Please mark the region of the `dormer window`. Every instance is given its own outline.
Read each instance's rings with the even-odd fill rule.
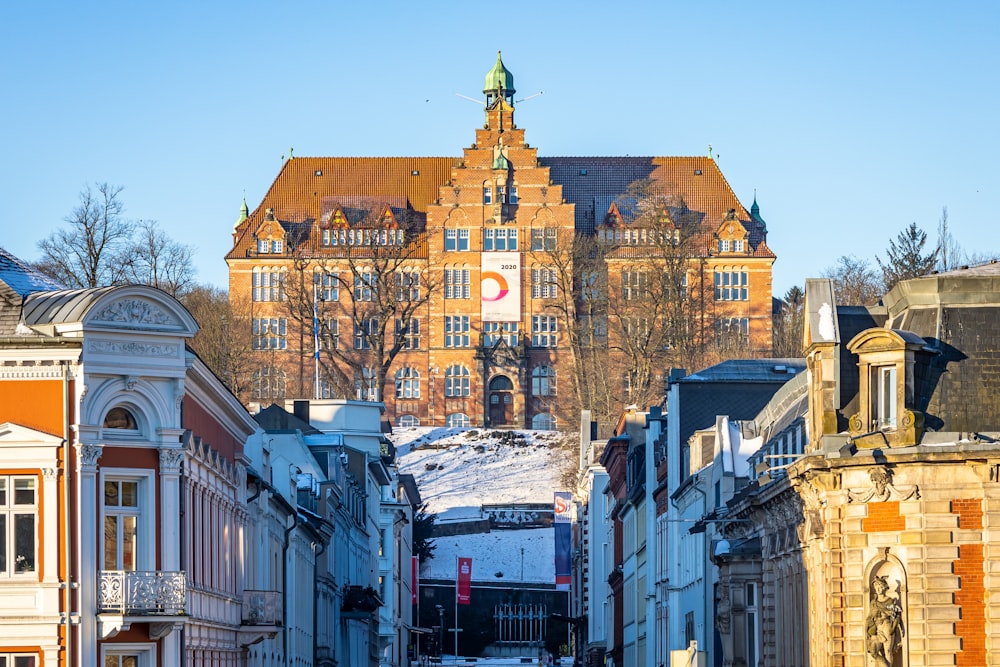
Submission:
[[[266,239],[258,239],[257,244],[257,249],[258,253],[265,254],[270,252],[270,241]]]
[[[731,243],[729,239],[720,239],[718,242],[718,249],[720,253],[729,252],[731,251]]]
[[[271,241],[271,249],[272,253],[278,254],[283,252],[283,240],[277,239]]]
[[[880,366],[872,366],[870,373],[872,430],[895,429],[897,424],[897,370],[895,365],[884,365]]]
[[[740,239],[735,239],[737,240],[733,240],[732,245],[733,251],[738,253],[745,252],[745,244],[744,240]]]

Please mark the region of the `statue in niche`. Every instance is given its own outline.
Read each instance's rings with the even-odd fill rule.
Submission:
[[[877,667],[892,667],[894,661],[900,652],[904,629],[902,619],[902,608],[900,599],[890,591],[890,586],[886,576],[875,576],[872,582],[872,586],[869,613],[866,620],[866,637],[867,651]]]

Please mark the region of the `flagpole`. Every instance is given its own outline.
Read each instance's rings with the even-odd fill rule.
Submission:
[[[314,279],[313,284],[313,322],[314,344],[314,399],[320,399],[319,373],[319,357],[320,353],[319,346],[319,325],[318,312],[317,289],[316,281]]]
[[[454,628],[454,661],[456,665],[458,661],[458,609],[459,587],[458,583],[460,558],[456,555],[456,586],[455,605]]]

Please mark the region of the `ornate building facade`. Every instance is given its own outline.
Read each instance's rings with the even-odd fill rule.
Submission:
[[[600,390],[622,405],[638,400],[637,387],[658,386],[661,363],[645,369],[643,360],[678,346],[680,336],[701,339],[723,332],[738,337],[743,353],[769,354],[771,343],[771,266],[774,260],[757,206],[744,209],[711,157],[541,158],[514,121],[514,78],[498,57],[484,84],[485,122],[459,158],[289,158],[253,213],[244,205],[228,256],[231,302],[246,305],[258,361],[251,400],[263,403],[293,397],[346,397],[384,400],[393,424],[553,428],[576,422],[556,406],[576,406],[580,377],[607,374]],[[647,341],[620,364],[598,362],[589,374],[582,371],[581,349],[624,350],[623,339]],[[657,310],[669,294],[691,304],[695,325],[672,322]],[[663,263],[645,266],[650,257],[681,256],[680,269],[669,274]],[[590,253],[579,252],[581,238],[592,244]]]

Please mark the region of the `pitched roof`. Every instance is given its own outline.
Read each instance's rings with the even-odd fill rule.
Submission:
[[[452,170],[461,166],[462,157],[297,157],[285,163],[258,207],[236,228],[233,248],[227,258],[245,258],[254,247],[253,232],[260,224],[269,207],[286,228],[294,224],[313,224],[330,210],[331,197],[391,201],[394,209],[404,202],[418,215],[425,214],[428,206],[438,199],[439,191],[452,177]],[[753,257],[775,257],[765,243],[766,229],[762,221],[754,219],[735,195],[715,161],[708,157],[538,157],[538,166],[549,168],[552,183],[562,186],[564,200],[575,205],[576,228],[583,233],[592,233],[596,224],[602,221],[611,203],[626,192],[630,184],[640,179],[652,179],[662,194],[682,198],[689,213],[701,221],[703,240],[707,242],[731,209],[748,230]]]
[[[47,277],[31,267],[28,263],[0,248],[0,281],[13,292],[23,297],[33,292],[62,289],[62,285]]]

